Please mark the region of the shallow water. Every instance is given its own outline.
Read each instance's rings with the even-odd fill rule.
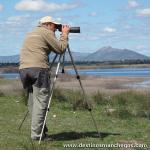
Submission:
[[[79,74],[86,75],[91,75],[105,77],[123,76],[128,77],[150,77],[150,68],[111,68],[109,69],[90,69],[78,70]],[[68,73],[75,74],[74,70],[69,70]]]
[[[18,79],[19,77],[19,73],[0,73],[0,77],[7,79]]]
[[[150,88],[150,80],[146,81],[144,81],[130,84],[125,84],[124,86],[135,88]]]
[[[148,78],[148,80],[134,83],[130,84],[126,84],[123,86],[126,86],[138,88],[138,87],[141,88],[150,88],[150,68],[111,68],[109,69],[92,69],[78,70],[79,74],[86,75],[90,75],[104,77],[118,77],[116,76],[124,77],[122,76],[127,77],[141,77]],[[2,73],[4,74],[0,74],[0,76],[5,78],[8,79],[17,79],[19,78],[19,74],[17,73]],[[67,70],[67,72],[71,74],[75,74],[74,70]]]

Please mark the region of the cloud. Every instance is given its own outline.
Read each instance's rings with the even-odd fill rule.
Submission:
[[[116,29],[114,28],[106,27],[102,30],[107,33],[112,33],[116,32]]]
[[[26,24],[29,18],[30,20],[30,16],[31,15],[27,14],[25,15],[21,16],[23,15],[12,16],[8,17],[5,21],[5,24],[10,26],[11,28],[12,26],[16,27],[22,25],[20,26],[24,26],[25,22]]]
[[[92,12],[88,15],[93,17],[97,16],[97,13],[96,12]]]
[[[8,24],[12,25],[14,24],[17,25],[15,24],[20,24],[22,21],[23,17],[21,16],[12,16],[8,17],[5,23]]]
[[[0,4],[0,11],[4,10],[3,9],[3,5]]]
[[[60,4],[51,2],[51,3],[46,2],[43,0],[21,0],[20,2],[15,5],[15,9],[21,11],[43,11],[52,12],[56,11],[69,10],[75,8],[79,6],[79,3],[64,3]]]
[[[95,41],[100,39],[100,37],[95,35],[90,36],[92,35],[86,35],[88,34],[81,36],[80,35],[79,39],[84,41],[88,41],[86,40],[91,41]]]
[[[145,49],[145,45],[137,45],[136,48],[137,50],[141,50]]]
[[[127,9],[128,8],[135,8],[139,6],[139,4],[134,0],[129,0],[128,3]]]
[[[25,15],[10,16],[7,18],[6,18],[1,22],[0,23],[0,32],[3,36],[4,34],[5,39],[7,37],[8,39],[15,36],[16,35],[20,35],[25,33],[29,31],[34,25],[33,26],[34,20],[37,18],[30,18],[32,17],[28,14],[23,14]],[[9,30],[9,34],[5,34],[4,30],[5,31],[7,31],[8,28]]]
[[[149,49],[150,49],[148,45],[136,45],[134,49],[135,49],[135,51],[145,55],[150,56],[150,54]]]
[[[131,25],[127,24],[126,24],[122,27],[125,29],[131,29],[133,27]]]
[[[143,8],[145,9],[137,10],[136,14],[137,12],[137,16],[146,17],[150,17],[150,8]]]

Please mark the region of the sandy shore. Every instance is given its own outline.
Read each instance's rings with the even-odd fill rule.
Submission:
[[[150,78],[146,78],[122,77],[103,77],[85,76],[81,76],[81,81],[85,90],[87,93],[91,93],[99,91],[104,92],[109,92],[113,93],[120,92],[127,90],[131,90],[146,91],[150,91],[150,88],[144,88],[127,86],[130,84],[130,85],[134,84],[138,82],[149,81],[150,79]],[[80,89],[79,81],[73,76],[72,77],[68,79],[69,78],[65,75],[60,75],[56,83],[56,87],[59,87],[65,89]]]
[[[149,92],[150,90],[150,88],[146,87],[148,88],[132,87],[127,85],[129,84],[131,85],[140,82],[146,81],[150,81],[150,78],[146,78],[122,77],[104,77],[86,76],[79,76],[81,77],[81,81],[85,90],[86,93],[89,94],[99,91],[102,92],[112,94],[124,91],[131,90],[136,90],[140,92]],[[81,90],[79,82],[74,75],[63,74],[65,75],[60,74],[57,79],[56,81],[56,85],[54,85],[58,88],[76,90]],[[4,79],[0,79],[0,92],[8,93],[10,94],[15,92],[17,93],[19,89],[21,91],[22,89],[22,85],[20,79],[12,80]],[[52,80],[53,82],[53,78],[51,78]]]

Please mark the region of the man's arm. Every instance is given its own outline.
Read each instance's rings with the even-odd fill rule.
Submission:
[[[68,42],[69,27],[67,26],[62,26],[62,32],[61,36],[59,40],[55,37],[55,35],[48,33],[46,39],[48,43],[51,48],[51,50],[55,52],[56,53],[61,53],[59,54],[63,53],[66,48],[67,48]]]

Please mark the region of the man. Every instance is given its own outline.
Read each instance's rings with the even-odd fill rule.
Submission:
[[[42,128],[44,122],[44,118],[46,113],[46,109],[48,104],[50,88],[49,69],[49,61],[48,56],[52,51],[59,54],[63,53],[66,48],[67,48],[68,40],[68,36],[70,28],[66,24],[64,27],[63,25],[61,30],[62,32],[59,40],[55,37],[55,33],[57,26],[58,23],[51,18],[53,17],[47,16],[40,19],[40,26],[36,27],[31,33],[28,33],[25,39],[23,46],[21,50],[20,59],[20,75],[23,86],[28,92],[28,106],[31,117],[31,138],[34,140],[39,140]],[[42,137],[42,141],[47,139],[46,133],[48,130],[46,126],[45,125],[44,132]]]

